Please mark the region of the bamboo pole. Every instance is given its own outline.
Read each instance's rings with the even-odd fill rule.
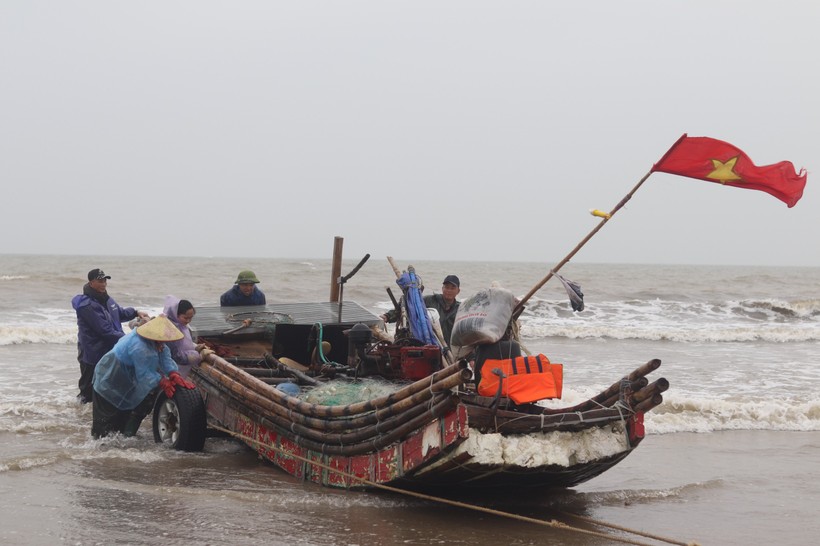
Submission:
[[[401,272],[396,265],[393,258],[391,256],[387,256],[387,259],[396,276],[397,279],[401,277]]]
[[[426,411],[395,428],[380,435],[359,443],[345,445],[331,444],[306,438],[293,432],[291,423],[283,427],[279,425],[259,411],[260,407],[241,401],[236,397],[226,396],[226,405],[243,415],[264,426],[281,434],[301,447],[328,455],[336,455],[351,456],[371,453],[403,439],[411,433],[422,428],[434,420],[446,415],[455,409],[459,400],[457,396],[449,394],[441,397],[429,407],[425,407]],[[197,371],[204,382],[208,383],[211,387],[223,392],[232,392],[227,385],[215,381],[204,374],[201,366]]]
[[[619,396],[621,385],[621,379],[597,395],[570,408],[550,409],[544,409],[543,413],[547,414],[554,413],[560,413],[574,411],[583,411],[595,407],[606,407],[606,403],[610,398]],[[660,367],[661,363],[661,359],[653,359],[636,369],[625,377],[628,381],[633,382],[645,376]]]
[[[642,404],[645,399],[654,397],[667,389],[669,385],[667,379],[661,378],[649,385],[648,380],[645,376],[659,367],[662,362],[658,359],[654,359],[637,368],[623,379],[618,381],[597,395],[585,401],[570,407],[556,408],[544,408],[533,405],[524,405],[517,407],[515,411],[500,409],[492,416],[494,420],[493,425],[499,429],[505,428],[503,423],[508,420],[517,421],[523,427],[536,425],[540,423],[552,423],[564,419],[564,422],[575,422],[576,418],[571,418],[567,421],[565,416],[572,414],[584,414],[584,422],[591,416],[590,411],[595,410],[613,410],[612,416],[620,410],[611,408],[621,397],[622,381],[629,380],[629,395],[628,402],[633,409]],[[480,414],[480,410],[476,409],[483,405],[488,405],[491,398],[475,396],[475,402],[469,406],[471,414],[476,411],[476,417]],[[463,396],[465,400],[471,399]]]
[[[650,170],[640,180],[620,202],[609,212],[607,216],[603,217],[596,227],[576,245],[574,249],[549,271],[549,273],[530,290],[516,305],[513,312],[513,317],[517,318],[523,311],[524,306],[529,299],[556,273],[568,262],[572,259],[579,250],[623,207],[654,171]]]
[[[391,405],[418,392],[428,390],[435,392],[452,388],[455,386],[444,382],[450,377],[464,370],[466,363],[447,367],[434,373],[429,377],[415,382],[388,395],[367,401],[341,406],[326,406],[306,403],[293,397],[288,397],[283,393],[274,389],[215,355],[209,355],[207,362],[214,366],[227,375],[237,380],[256,391],[273,399],[284,400],[289,408],[303,414],[318,417],[337,417],[348,416],[371,411]],[[459,376],[455,383],[462,384],[464,379]]]
[[[235,395],[237,402],[271,421],[279,428],[312,441],[342,446],[359,444],[376,438],[392,430],[400,427],[420,415],[430,414],[431,408],[439,404],[443,399],[452,396],[449,392],[443,391],[437,394],[428,402],[410,405],[406,403],[401,411],[385,419],[377,419],[374,414],[350,420],[335,421],[312,418],[291,412],[281,405],[249,389],[238,382],[225,376],[213,368],[209,366],[204,373],[215,384],[221,385],[224,389]]]
[[[400,440],[435,419],[441,417],[454,410],[458,402],[458,398],[454,396],[447,396],[432,407],[429,412],[416,417],[387,433],[367,441],[349,445],[328,444],[311,440],[298,436],[294,437],[288,433],[288,429],[283,429],[274,426],[267,418],[261,417],[259,421],[264,426],[278,430],[286,435],[301,447],[325,454],[332,455],[354,456],[374,452]]]
[[[341,267],[343,243],[343,237],[337,236],[334,239],[334,244],[332,260],[330,294],[329,302],[339,302],[339,285],[338,281],[341,276]]]
[[[644,400],[667,390],[669,386],[669,382],[664,378],[659,378],[654,382],[639,388],[633,388],[627,395],[626,400],[630,407],[635,407]],[[617,403],[621,398],[621,392],[612,395],[600,404],[604,407],[610,407]]]
[[[265,352],[263,355],[265,362],[276,367],[281,372],[299,380],[301,382],[308,385],[318,385],[320,382],[314,378],[307,375],[301,371],[287,366],[283,364],[277,359],[269,353]]]
[[[282,377],[258,377],[258,379],[269,385],[277,385],[292,382],[292,378]]]
[[[655,381],[643,389],[635,393],[630,397],[630,401],[633,406],[636,406],[645,400],[652,397],[656,394],[659,394],[669,389],[669,382],[664,378],[660,378]]]
[[[384,408],[363,414],[333,418],[317,418],[291,409],[282,401],[266,395],[266,389],[255,389],[236,378],[231,377],[212,366],[205,366],[202,373],[216,384],[221,384],[240,398],[257,404],[267,412],[287,419],[287,423],[293,423],[327,433],[334,432],[347,432],[375,425],[378,431],[406,419],[406,415],[414,416],[421,413],[443,395],[449,395],[449,389],[441,388],[435,392],[424,390]],[[451,375],[437,385],[452,388],[458,385],[464,378],[457,375]],[[286,423],[278,423],[284,427]],[[399,421],[390,421],[397,418]],[[462,374],[467,372],[463,369]]]
[[[642,402],[635,407],[633,411],[640,412],[645,412],[649,411],[663,402],[663,398],[661,394],[655,394],[650,398]]]

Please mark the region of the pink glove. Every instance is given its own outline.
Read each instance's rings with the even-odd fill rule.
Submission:
[[[174,385],[182,387],[186,389],[195,389],[196,387],[193,383],[189,381],[182,377],[179,373],[174,371],[169,374],[169,379],[173,386]]]
[[[159,384],[160,388],[162,389],[168,398],[173,398],[175,392],[175,388],[172,380],[167,377],[161,377]]]

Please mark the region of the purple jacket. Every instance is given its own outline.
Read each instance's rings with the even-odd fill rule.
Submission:
[[[193,341],[191,332],[189,328],[179,322],[178,314],[178,310],[180,299],[174,296],[170,295],[165,298],[165,305],[163,313],[182,333],[184,337],[180,340],[166,343],[170,350],[172,358],[180,368],[180,372],[183,377],[187,377],[187,373],[190,369],[190,366],[198,366],[201,361],[201,357],[199,353],[196,349],[196,345]]]
[[[125,335],[120,323],[129,321],[137,317],[136,309],[130,307],[124,308],[118,305],[114,299],[107,295],[99,298],[92,298],[85,294],[76,295],[72,300],[72,305],[77,314],[79,360],[86,364],[95,365],[103,355],[113,348],[119,338]],[[105,301],[104,305],[101,300]]]

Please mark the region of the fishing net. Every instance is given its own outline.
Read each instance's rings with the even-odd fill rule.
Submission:
[[[230,314],[225,318],[229,322],[242,322],[249,319],[252,324],[276,324],[283,323],[290,324],[294,322],[293,318],[289,314],[266,311],[253,311],[251,312],[246,312]]]
[[[242,323],[247,320],[251,321],[249,327],[260,328],[264,328],[267,334],[272,336],[277,324],[290,324],[294,323],[294,319],[290,315],[283,313],[267,311],[251,311],[231,314],[226,317],[226,322],[237,323]]]
[[[404,385],[400,385],[379,379],[363,378],[355,381],[343,381],[339,380],[320,385],[312,389],[301,397],[304,401],[314,404],[323,405],[346,405],[385,396],[400,389]]]

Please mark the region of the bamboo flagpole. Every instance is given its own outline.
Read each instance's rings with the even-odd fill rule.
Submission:
[[[548,274],[535,285],[516,305],[513,312],[513,317],[517,318],[523,311],[524,306],[529,299],[567,263],[574,257],[577,253],[632,197],[648,178],[652,174],[653,170],[649,170],[640,180],[618,204],[608,213],[601,212],[596,210],[592,211],[593,215],[600,217],[601,221],[575,246],[575,248],[550,270]]]
[[[524,304],[603,227],[614,214],[624,206],[653,172],[667,173],[742,188],[763,191],[784,202],[791,209],[802,197],[807,177],[805,169],[797,171],[791,162],[786,161],[764,166],[756,166],[743,151],[729,143],[708,137],[689,137],[685,132],[638,183],[609,213],[593,210],[592,214],[601,218],[601,222],[561,261],[538,283],[531,289],[515,307],[513,317],[517,318],[523,310]]]

